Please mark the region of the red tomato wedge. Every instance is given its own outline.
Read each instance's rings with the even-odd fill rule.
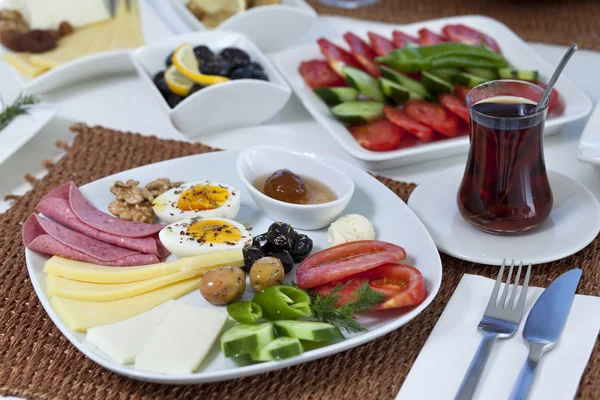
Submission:
[[[459,85],[455,85],[454,91],[454,95],[465,102],[466,104],[466,101],[467,95],[470,90],[470,88],[463,86]]]
[[[376,54],[372,48],[364,41],[359,37],[348,31],[343,37],[350,47],[351,52],[354,57],[370,75],[376,78],[383,76],[376,62],[374,61]]]
[[[462,24],[449,24],[443,27],[442,31],[444,34],[450,41],[455,42],[463,43],[476,46],[485,45],[495,52],[500,52],[500,47],[494,39],[488,35]]]
[[[447,41],[447,39],[433,32],[426,28],[424,28],[418,31],[419,35],[419,43],[422,45],[432,45],[442,43]]]
[[[442,134],[449,137],[455,137],[458,133],[459,120],[457,116],[438,104],[420,100],[410,100],[405,103],[404,108],[407,114],[410,118],[430,127]]]
[[[556,107],[559,103],[559,95],[556,89],[553,89],[550,94],[550,102],[548,108],[548,113],[552,112]],[[546,83],[536,82],[536,84],[544,89],[548,88],[547,87]]]
[[[370,42],[372,48],[377,55],[378,56],[385,56],[392,52],[396,47],[392,41],[384,37],[372,32],[368,32],[368,35]]]
[[[402,247],[390,243],[373,240],[366,240],[346,243],[329,248],[313,254],[304,260],[298,267],[296,273],[297,283],[300,288],[306,289],[338,281],[345,278],[374,268],[385,264],[406,259],[406,253]]]
[[[311,60],[300,63],[299,71],[307,85],[313,89],[327,87],[347,86],[344,79],[337,74],[330,66],[328,62],[324,60]]]
[[[402,128],[418,138],[419,139],[424,142],[430,142],[434,136],[434,130],[428,126],[422,124],[410,118],[405,111],[399,109],[391,106],[384,106],[384,112],[388,120],[394,124]]]
[[[378,120],[361,125],[351,126],[349,129],[352,135],[363,148],[374,151],[389,151],[398,149],[400,146],[404,132],[402,128],[386,120]]]
[[[398,30],[394,30],[392,34],[393,35],[393,39],[394,45],[398,48],[404,48],[407,42],[413,43],[415,44],[419,44],[419,39]]]
[[[328,41],[327,39],[321,37],[317,42],[320,47],[321,52],[327,60],[332,69],[339,75],[343,77],[342,69],[346,66],[354,67],[363,70],[364,69],[353,56],[352,54]]]
[[[344,305],[360,285],[366,280],[372,289],[385,295],[385,301],[377,306],[375,310],[391,309],[417,305],[423,302],[427,295],[423,277],[419,270],[411,266],[402,264],[389,263],[356,275],[351,276],[341,281],[327,284],[313,288],[312,291],[323,296],[327,295],[336,285],[349,285],[336,293],[340,295],[338,302],[338,306]]]
[[[439,102],[447,109],[461,118],[464,122],[470,123],[470,119],[469,110],[464,101],[453,95],[445,93],[438,94]]]

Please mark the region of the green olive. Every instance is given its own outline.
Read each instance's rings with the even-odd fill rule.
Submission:
[[[278,285],[284,280],[284,268],[281,261],[275,257],[263,257],[256,261],[252,266],[250,272],[250,281],[251,285],[256,292],[259,292],[271,286]]]
[[[202,278],[200,282],[199,289],[203,297],[211,303],[217,305],[225,305],[237,300],[244,294],[246,286],[246,278],[245,274],[241,269],[230,266],[225,266],[220,268],[208,271]]]

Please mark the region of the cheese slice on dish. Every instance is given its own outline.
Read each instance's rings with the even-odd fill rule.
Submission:
[[[69,279],[86,282],[103,283],[121,283],[134,282],[151,279],[183,271],[189,271],[202,272],[223,266],[230,265],[238,268],[245,264],[242,249],[232,249],[220,252],[203,254],[197,256],[187,257],[172,261],[136,267],[115,267],[101,266],[89,263],[67,259],[55,255],[46,262],[44,270],[47,274],[59,276]]]
[[[31,63],[29,60],[31,53],[24,53],[8,52],[3,55],[3,60],[25,76],[31,77],[35,77],[39,75],[48,70],[48,68],[37,66]]]
[[[175,305],[175,300],[170,300],[165,303],[132,318],[108,325],[92,328],[87,331],[86,339],[106,354],[116,362],[120,364],[128,364],[133,363],[138,354],[139,354],[168,314],[171,312]]]
[[[210,351],[228,317],[226,312],[203,308],[177,303],[160,325],[146,345],[135,359],[135,369],[171,375],[184,374],[189,374],[195,371]]]
[[[69,299],[59,296],[50,297],[51,304],[64,323],[73,331],[84,332],[88,329],[121,321],[135,316],[151,309],[169,300],[178,298],[198,288],[201,278],[196,277],[169,285],[146,293],[124,299],[101,302],[94,302]]]
[[[110,46],[111,50],[127,49],[131,49],[143,46],[145,42],[142,34],[139,11],[137,1],[131,1],[131,7],[128,8],[125,0],[117,0],[117,7],[116,11],[114,32]]]

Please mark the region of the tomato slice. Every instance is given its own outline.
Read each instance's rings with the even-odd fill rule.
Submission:
[[[384,106],[384,112],[388,120],[394,124],[402,128],[418,138],[419,139],[424,142],[430,142],[434,136],[434,130],[428,126],[422,124],[410,118],[405,111],[399,109],[391,106]]]
[[[327,39],[321,37],[317,42],[320,47],[321,52],[327,60],[332,69],[339,75],[343,77],[344,76],[342,71],[343,67],[348,66],[364,70],[352,54],[328,41]]]
[[[407,42],[413,43],[415,44],[419,44],[419,39],[398,30],[394,30],[392,34],[393,35],[393,39],[394,45],[398,48],[404,48]]]
[[[470,117],[469,110],[464,101],[453,95],[445,93],[438,94],[439,102],[447,109],[461,118],[464,122],[470,123]]]
[[[426,28],[424,28],[418,31],[419,35],[419,43],[422,45],[432,45],[442,43],[447,41],[447,39],[433,32]]]
[[[332,282],[338,281],[349,276],[392,262],[406,259],[406,253],[402,247],[390,243],[373,240],[365,240],[346,243],[332,247],[313,254],[304,260],[298,267],[296,273],[297,283],[300,288],[306,289]]]
[[[368,32],[368,35],[370,42],[372,48],[377,55],[378,56],[385,56],[392,52],[396,47],[392,41],[382,36],[372,32]]]
[[[351,126],[349,129],[353,136],[361,146],[369,150],[376,151],[389,151],[398,149],[400,146],[404,132],[402,128],[386,120],[378,120],[361,125]]]
[[[468,44],[478,46],[485,45],[496,52],[500,52],[500,48],[496,41],[488,35],[462,24],[448,24],[443,27],[442,31],[444,34],[450,41]]]
[[[465,102],[466,104],[466,101],[467,95],[470,90],[470,88],[463,86],[459,85],[455,85],[454,91],[454,95]]]
[[[348,31],[344,36],[345,41],[349,44],[351,52],[354,57],[370,75],[376,78],[383,76],[376,62],[374,61],[376,54],[372,48],[364,41],[359,37]]]
[[[559,104],[559,95],[556,89],[553,89],[550,94],[550,102],[548,108],[548,113],[552,112]],[[536,84],[544,89],[548,88],[547,87],[546,83],[536,82]]]
[[[419,270],[411,266],[402,264],[389,263],[350,277],[338,282],[331,283],[313,288],[312,291],[321,295],[325,296],[338,285],[349,285],[336,293],[340,295],[338,302],[338,306],[344,305],[360,285],[366,280],[372,289],[384,294],[386,297],[384,302],[377,306],[376,310],[398,308],[417,305],[423,302],[427,296],[425,284],[423,277]]]
[[[405,103],[404,108],[409,117],[419,122],[432,128],[442,134],[449,137],[455,137],[458,133],[459,120],[457,116],[438,104],[420,100],[410,100]]]
[[[311,60],[300,63],[299,71],[307,85],[313,89],[318,88],[329,87],[346,86],[345,80],[341,77],[332,69],[327,61],[323,60]]]

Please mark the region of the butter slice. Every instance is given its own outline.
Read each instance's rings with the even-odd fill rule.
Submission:
[[[227,313],[213,309],[201,308],[179,303],[178,302],[160,325],[146,345],[135,359],[135,369],[171,375],[189,374],[195,371],[210,351],[228,317]]]
[[[194,277],[203,273],[203,271],[183,271],[147,280],[127,283],[95,283],[76,281],[53,275],[47,275],[46,282],[46,291],[49,296],[55,295],[71,299],[89,301],[108,301],[121,299],[136,296],[170,284]]]
[[[175,300],[170,300],[163,304],[139,315],[113,324],[92,328],[87,331],[86,339],[106,354],[116,362],[120,364],[128,364],[133,363],[136,357],[148,342],[167,315],[171,312],[175,305]]]
[[[142,281],[183,271],[190,271],[201,272],[222,266],[229,265],[239,268],[245,264],[242,249],[232,249],[220,252],[210,253],[180,259],[172,261],[137,267],[122,267],[102,266],[84,262],[72,260],[54,256],[46,262],[44,270],[47,274],[55,275],[78,281],[100,283],[122,283]]]
[[[169,285],[159,289],[129,298],[104,302],[93,302],[69,299],[59,296],[51,296],[50,301],[54,309],[68,327],[73,331],[84,332],[88,329],[121,321],[135,316],[151,309],[169,300],[178,298],[198,288],[201,278],[197,277]]]
[[[37,66],[31,63],[29,60],[31,53],[22,53],[8,52],[3,55],[3,60],[14,68],[21,73],[29,77],[35,77],[39,75],[48,70],[48,68]]]

